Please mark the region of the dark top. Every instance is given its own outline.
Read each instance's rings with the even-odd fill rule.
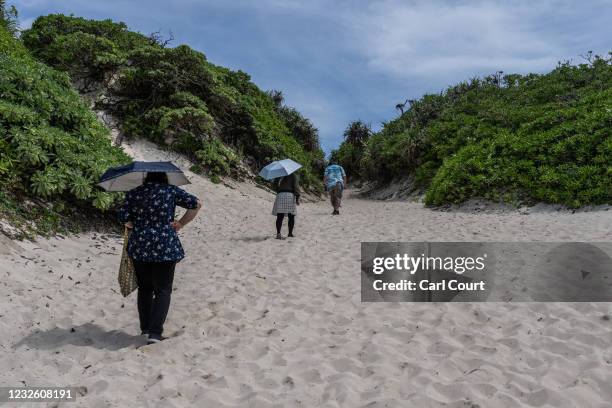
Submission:
[[[282,177],[277,181],[276,189],[277,193],[282,192],[289,192],[294,193],[295,196],[298,197],[300,196],[299,182],[298,176],[295,174],[290,174],[290,175]]]
[[[145,183],[127,193],[122,207],[119,212],[119,218],[123,223],[131,221],[134,226],[128,242],[128,253],[132,259],[144,262],[165,262],[172,261],[176,262],[185,257],[184,252],[177,234],[170,224],[174,220],[176,205],[188,209],[195,209],[197,205],[197,198],[181,189],[172,185],[153,183]]]

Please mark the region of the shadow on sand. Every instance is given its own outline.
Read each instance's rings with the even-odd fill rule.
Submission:
[[[269,235],[266,235],[262,236],[258,236],[244,237],[234,238],[232,239],[236,241],[253,242],[262,242],[267,240],[273,238],[273,237]]]
[[[107,331],[99,326],[91,323],[87,323],[82,325],[67,329],[55,327],[55,328],[43,331],[37,331],[30,334],[25,337],[13,346],[14,349],[23,346],[33,348],[47,350],[59,348],[68,345],[90,347],[115,351],[123,348],[143,345],[147,341],[141,336],[131,335],[119,330],[115,330]]]

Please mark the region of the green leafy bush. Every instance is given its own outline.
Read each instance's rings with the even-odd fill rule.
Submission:
[[[155,36],[148,37],[128,30],[125,24],[56,15],[49,15],[38,19],[22,35],[24,44],[41,60],[70,74],[73,81],[99,81],[112,94],[114,103],[106,107],[119,116],[124,132],[129,135],[138,135],[170,146],[199,162],[197,166],[215,176],[230,174],[244,161],[256,171],[273,159],[291,158],[304,165],[302,181],[314,190],[321,190],[320,173],[324,156],[319,146],[317,129],[294,109],[275,102],[273,96],[259,89],[245,72],[231,70],[209,63],[203,54],[183,45],[170,49]]]
[[[81,100],[79,95],[72,87],[68,76],[44,65],[30,57],[19,41],[12,37],[8,31],[0,26],[0,175],[0,189],[3,197],[28,197],[34,200],[48,200],[52,198],[76,203],[80,206],[93,206],[99,209],[109,209],[117,196],[98,191],[93,187],[106,167],[127,163],[130,159],[121,150],[111,146],[108,131]]]
[[[196,157],[198,157],[200,161],[206,168],[210,169],[212,175],[218,176],[221,175],[229,175],[232,167],[238,163],[238,157],[234,152],[223,144],[218,138],[213,138],[203,143],[203,149],[196,151]]]
[[[387,124],[368,140],[359,165],[359,171],[365,179],[386,183],[395,178],[413,175],[417,183],[426,187],[425,203],[432,205],[462,202],[473,197],[512,201],[528,200],[562,204],[572,207],[612,202],[612,64],[612,58],[590,56],[590,62],[576,66],[561,62],[554,71],[544,75],[505,75],[501,73],[459,84],[438,95],[425,95],[422,99],[410,102],[409,110]],[[349,151],[345,141],[338,152]]]

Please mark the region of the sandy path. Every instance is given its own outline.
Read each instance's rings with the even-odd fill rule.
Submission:
[[[202,215],[181,234],[188,256],[177,268],[172,305],[165,330],[174,337],[158,345],[136,348],[145,342],[139,335],[134,295],[124,300],[116,292],[116,272],[121,244],[119,237],[94,234],[22,244],[23,250],[3,256],[0,266],[2,307],[0,311],[0,383],[14,385],[86,385],[87,394],[69,407],[143,406],[158,407],[291,406],[445,407],[536,406],[563,407],[612,407],[612,304],[498,304],[360,304],[360,242],[377,240],[606,241],[612,240],[612,210],[571,214],[567,212],[499,213],[437,212],[406,202],[377,202],[348,198],[339,217],[331,217],[328,202],[306,203],[299,207],[295,239],[273,240],[272,195],[247,183],[227,189],[191,174],[194,183],[187,188],[205,202]],[[160,153],[137,145],[137,157],[156,159]]]

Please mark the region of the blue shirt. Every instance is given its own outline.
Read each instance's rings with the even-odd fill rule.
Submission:
[[[119,212],[119,218],[123,223],[131,221],[134,226],[128,242],[128,253],[133,260],[145,262],[176,262],[185,257],[184,252],[177,234],[170,224],[174,220],[176,205],[188,209],[195,209],[197,205],[197,198],[181,189],[172,185],[153,183],[145,183],[127,193],[122,207]]]
[[[333,164],[326,167],[324,175],[327,179],[326,185],[326,189],[329,190],[335,186],[338,182],[342,183],[343,188],[344,186],[344,177],[346,177],[345,171],[342,166]]]

